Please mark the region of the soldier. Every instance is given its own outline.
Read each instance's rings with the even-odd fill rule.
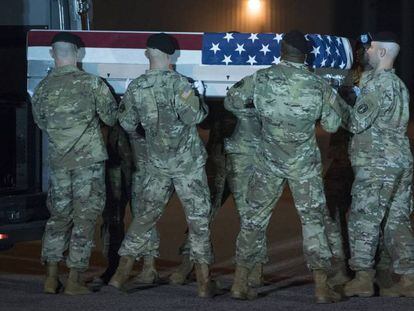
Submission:
[[[281,48],[282,62],[269,68],[261,70],[237,83],[234,87],[239,94],[243,94],[244,101],[232,101],[227,104],[228,109],[235,112],[255,107],[261,123],[261,139],[258,150],[255,170],[249,181],[247,196],[249,208],[242,216],[241,227],[237,243],[237,263],[234,282],[231,291],[234,298],[245,299],[251,297],[251,290],[247,284],[247,275],[254,265],[260,262],[262,242],[265,237],[267,226],[274,206],[281,194],[285,184],[288,182],[294,198],[295,204],[302,222],[305,257],[311,270],[313,270],[316,289],[316,299],[319,304],[338,301],[341,297],[327,286],[327,272],[330,267],[331,253],[324,230],[324,217],[326,213],[325,199],[321,175],[322,171],[320,153],[317,145],[314,131],[316,122],[320,119],[321,126],[329,132],[335,132],[341,123],[341,119],[336,107],[340,99],[335,92],[324,80],[308,71],[304,64],[308,46],[303,34],[298,31],[291,31],[284,36]]]
[[[58,262],[63,259],[63,253],[68,249],[67,266],[70,270],[69,276],[64,293],[73,295],[90,293],[81,280],[81,273],[88,268],[96,220],[103,210],[105,203],[105,186],[104,161],[108,158],[100,128],[103,123],[110,126],[114,125],[117,119],[117,105],[107,85],[99,78],[83,72],[76,67],[79,38],[67,32],[62,32],[53,37],[51,53],[56,66],[47,77],[39,83],[32,100],[34,120],[47,136],[49,148],[50,184],[48,199],[51,216],[46,225],[42,246],[42,260],[47,265],[47,276],[44,286],[45,293],[58,293],[60,285],[58,278]]]
[[[248,188],[248,181],[254,170],[256,158],[256,153],[260,140],[260,130],[261,126],[257,111],[254,107],[250,94],[245,93],[242,88],[236,85],[228,91],[224,104],[226,109],[231,110],[237,118],[237,126],[233,135],[225,140],[225,148],[228,174],[227,177],[235,202],[241,220],[245,219],[249,206],[246,201],[246,196]],[[263,285],[263,265],[267,260],[267,254],[266,235],[256,243],[259,243],[255,246],[261,251],[257,258],[256,263],[248,276],[248,282],[251,287],[258,287]],[[240,109],[231,109],[238,104],[233,102],[239,102],[239,106],[247,102],[246,106]],[[252,79],[248,77],[238,83],[253,83],[248,79]],[[239,248],[240,238],[237,241],[237,248]],[[243,259],[236,258],[236,263]],[[241,254],[237,252],[237,257]]]
[[[383,240],[383,249],[391,256],[394,273],[401,275],[400,282],[388,289],[382,289],[381,295],[414,297],[414,243],[409,217],[412,210],[412,157],[408,138],[406,133],[409,116],[409,94],[405,85],[394,73],[393,64],[399,52],[400,47],[394,34],[386,32],[376,34],[367,52],[369,63],[374,69],[363,83],[354,107],[348,110],[349,114],[345,114],[348,127],[353,134],[350,150],[350,156],[355,176],[352,192],[353,199],[349,219],[349,238],[351,249],[351,258],[349,262],[351,269],[356,272],[354,279],[346,284],[344,291],[347,296],[357,296],[368,297],[374,294],[373,284],[375,271],[373,270],[375,254],[379,244],[380,236]]]
[[[143,188],[139,197],[138,210],[129,228],[119,252],[121,256],[119,267],[109,284],[119,289],[127,280],[136,258],[143,256],[150,240],[151,233],[165,206],[174,188],[183,205],[189,226],[189,236],[191,248],[190,257],[195,263],[199,297],[208,297],[212,295],[212,283],[210,279],[209,266],[212,260],[209,226],[210,197],[205,170],[206,152],[197,131],[196,124],[201,122],[207,114],[206,108],[196,95],[187,79],[170,69],[170,57],[175,51],[174,42],[171,36],[162,33],[152,35],[148,38],[146,54],[150,62],[150,70],[133,81],[129,86],[121,103],[119,120],[122,127],[128,132],[134,132],[140,123],[144,127],[146,137],[148,160]]]
[[[126,207],[131,197],[131,187],[133,168],[133,159],[130,144],[127,136],[123,129],[117,124],[103,133],[107,140],[106,145],[109,158],[106,162],[106,175],[105,173],[107,195],[105,207],[102,215],[103,223],[101,227],[101,237],[103,244],[103,252],[108,262],[107,268],[101,276],[96,278],[88,285],[96,290],[107,284],[117,268],[119,261],[118,250],[124,237],[124,220]]]

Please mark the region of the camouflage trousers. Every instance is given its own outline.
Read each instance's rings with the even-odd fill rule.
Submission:
[[[230,194],[226,182],[227,178],[226,159],[224,152],[219,154],[215,155],[208,158],[207,163],[214,167],[212,169],[214,172],[214,178],[209,182],[209,186],[211,197],[211,204],[210,221],[210,225],[214,220],[215,216]],[[190,252],[190,242],[188,236],[188,229],[185,236],[184,244],[181,246],[179,251],[181,255],[188,255]]]
[[[78,168],[73,170],[61,169],[51,170],[50,177],[50,186],[48,196],[48,205],[51,215],[46,225],[43,238],[41,258],[43,262],[57,262],[63,259],[63,253],[68,249],[68,256],[66,260],[67,267],[83,271],[88,268],[91,251],[93,244],[93,239],[97,217],[101,214],[105,204],[105,180],[104,163],[100,162],[87,167]]]
[[[256,157],[242,154],[227,154],[228,172],[228,180],[230,189],[232,193],[241,222],[242,223],[249,217],[250,207],[246,200],[248,190],[249,180],[255,169],[254,165]],[[255,258],[253,259],[255,263],[266,263],[268,259],[267,254],[267,244],[266,233],[260,240],[256,241],[255,245],[257,253]],[[244,261],[243,254],[244,254],[243,249],[245,240],[242,235],[242,231],[240,231],[236,244],[236,262],[240,263]]]
[[[413,210],[412,193],[412,168],[384,168],[354,167],[355,179],[352,190],[353,199],[348,223],[351,252],[350,266],[353,271],[372,269],[374,265],[375,255],[378,247],[380,247],[380,258],[384,257],[377,268],[386,268],[387,253],[391,257],[392,267],[396,274],[414,274],[414,240],[409,216]]]
[[[140,198],[142,194],[143,190],[143,185],[146,177],[145,168],[143,168],[138,170],[133,173],[132,186],[131,212],[133,218],[138,217],[145,212],[145,208],[141,206]],[[149,234],[149,240],[145,248],[140,252],[139,257],[144,256],[155,257],[159,257],[159,246],[160,244],[159,235],[155,224],[151,230]],[[172,191],[167,199],[165,200],[166,204],[172,195]]]
[[[119,251],[119,255],[124,256],[130,256],[138,258],[146,254],[151,247],[155,227],[156,223],[161,216],[174,188],[184,208],[189,229],[190,253],[191,260],[201,263],[211,263],[212,259],[212,254],[210,238],[209,221],[210,212],[211,208],[210,203],[210,195],[204,166],[194,169],[186,175],[181,175],[172,177],[163,175],[154,171],[147,171],[139,198],[138,208]]]
[[[241,219],[241,229],[237,241],[238,248],[236,256],[238,264],[250,268],[256,263],[263,253],[263,242],[266,238],[266,230],[269,223],[273,208],[280,197],[286,183],[288,183],[293,195],[295,205],[301,220],[302,225],[303,243],[304,254],[310,269],[329,269],[331,265],[332,254],[327,239],[325,232],[325,221],[327,213],[323,186],[321,176],[316,176],[300,180],[283,178],[275,175],[268,170],[260,168],[256,168],[249,182],[247,194],[247,202],[249,209]]]

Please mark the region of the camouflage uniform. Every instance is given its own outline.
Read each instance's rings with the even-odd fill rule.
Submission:
[[[119,120],[122,127],[129,132],[134,132],[140,122],[145,130],[148,158],[146,175],[144,179],[142,192],[139,198],[137,213],[133,219],[119,252],[121,256],[139,257],[143,255],[151,238],[152,231],[175,187],[175,189],[183,205],[189,226],[189,236],[191,248],[190,256],[193,261],[201,263],[210,263],[212,259],[209,227],[210,197],[205,170],[206,152],[199,136],[195,125],[204,119],[207,112],[192,89],[186,78],[170,70],[148,70],[147,73],[134,80],[128,88],[121,103]]]
[[[47,135],[49,144],[50,185],[49,192],[49,205],[51,216],[47,223],[43,239],[42,252],[42,261],[55,262],[63,260],[63,252],[68,249],[67,267],[79,270],[87,269],[92,246],[96,219],[103,209],[105,202],[105,185],[104,162],[107,158],[107,154],[100,129],[100,118],[106,125],[112,125],[116,122],[117,114],[117,108],[116,103],[109,89],[101,79],[81,71],[74,66],[70,65],[56,68],[41,82],[36,90],[32,101],[34,120]]]
[[[250,268],[258,261],[262,241],[265,237],[266,229],[274,206],[281,194],[285,184],[289,183],[302,223],[305,256],[311,269],[325,269],[330,266],[331,255],[324,229],[324,218],[326,214],[325,199],[321,175],[322,171],[320,153],[317,145],[314,131],[316,121],[320,119],[322,127],[329,132],[336,131],[342,121],[336,110],[339,99],[335,92],[327,83],[317,76],[309,72],[303,64],[282,61],[279,65],[272,66],[242,80],[234,86],[248,100],[244,101],[234,101],[230,107],[231,111],[253,106],[248,102],[253,102],[261,122],[261,139],[258,150],[256,168],[248,184],[247,201],[250,207],[241,221],[241,229],[238,239],[238,265]]]
[[[261,124],[256,111],[253,106],[249,107],[243,106],[244,103],[248,103],[252,101],[251,94],[243,92],[243,88],[233,86],[228,92],[224,102],[225,108],[233,113],[237,118],[238,122],[232,136],[225,140],[225,147],[227,166],[227,177],[230,189],[233,195],[241,221],[244,222],[247,218],[247,214],[249,210],[249,206],[246,201],[246,196],[248,189],[248,183],[255,167],[256,152],[259,145]],[[258,241],[256,246],[260,253],[255,259],[255,263],[265,263],[267,260],[267,254],[266,235]],[[240,237],[237,241],[237,256],[236,261],[239,262],[243,259],[239,258],[241,254],[240,247],[244,246],[239,244],[243,239]],[[252,83],[249,77],[244,82]]]
[[[349,151],[355,177],[352,192],[353,199],[349,219],[349,237],[351,249],[350,268],[356,271],[373,269],[375,255],[381,235],[384,243],[382,254],[389,253],[392,259],[394,272],[398,274],[414,274],[414,242],[409,217],[412,210],[412,157],[406,131],[409,118],[409,94],[403,82],[395,75],[394,70],[382,70],[368,75],[362,86],[361,93],[354,107],[345,114],[350,131],[354,134]]]
[[[118,124],[109,129],[107,140],[107,149],[109,158],[106,164],[106,188],[107,192],[105,208],[102,215],[103,219],[103,223],[101,227],[101,235],[103,242],[103,251],[108,260],[108,267],[102,278],[106,281],[110,278],[115,271],[119,261],[118,250],[124,237],[124,225],[125,209],[127,204],[131,197],[131,183],[133,167],[131,148],[126,134]]]

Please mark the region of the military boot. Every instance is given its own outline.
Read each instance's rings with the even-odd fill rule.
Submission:
[[[108,284],[109,285],[119,289],[121,289],[122,285],[127,281],[131,272],[132,271],[135,260],[135,258],[130,256],[122,256],[120,259],[118,267],[115,273],[112,277]]]
[[[263,265],[260,263],[256,263],[252,270],[250,272],[248,276],[248,284],[252,287],[260,287],[264,285],[263,270]]]
[[[215,283],[211,280],[210,275],[209,267],[207,264],[201,263],[196,263],[195,266],[196,275],[198,288],[198,296],[202,298],[208,298],[213,297],[216,293],[216,287]]]
[[[248,279],[249,269],[245,267],[238,265],[236,267],[233,285],[232,284],[231,291],[231,297],[235,299],[245,300],[248,299],[254,299],[257,297],[257,293],[252,289],[249,287],[248,283]]]
[[[391,292],[387,291],[392,288],[394,284],[391,271],[387,269],[388,270],[376,270],[375,278],[375,282],[379,288],[379,292],[380,296],[384,296],[391,297],[393,296]]]
[[[338,260],[333,266],[332,272],[328,278],[328,283],[331,288],[333,288],[336,286],[341,286],[350,281],[351,279],[348,274],[347,268],[345,262],[343,261],[339,262]]]
[[[388,288],[380,288],[380,294],[381,296],[392,297],[401,297],[401,296],[414,298],[414,274],[409,274],[411,275],[402,275],[399,282]]]
[[[183,285],[190,275],[194,268],[194,264],[190,259],[189,255],[185,255],[181,264],[177,269],[175,272],[170,275],[169,280],[171,284],[179,285]]]
[[[158,279],[158,273],[155,266],[155,258],[151,256],[145,256],[144,259],[143,267],[141,273],[136,277],[132,281],[138,283],[151,284],[155,283]]]
[[[315,294],[316,302],[319,303],[332,303],[337,302],[341,300],[341,295],[333,290],[328,284],[327,279],[328,281],[328,276],[326,272],[322,270],[314,270],[313,273],[315,285]]]
[[[370,297],[374,295],[374,288],[373,284],[375,271],[371,270],[366,270],[364,271],[357,271],[353,280],[345,284],[344,289],[344,294],[348,297],[356,296],[363,297]]]
[[[62,286],[58,278],[58,263],[56,262],[47,262],[46,269],[46,277],[44,285],[44,291],[45,293],[54,294],[58,293]]]
[[[81,277],[81,272],[77,270],[72,268],[73,269],[70,269],[69,275],[65,288],[64,293],[70,295],[81,295],[90,294],[91,292],[85,285]]]

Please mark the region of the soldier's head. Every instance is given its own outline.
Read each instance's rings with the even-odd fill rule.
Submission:
[[[371,33],[364,33],[357,37],[355,48],[355,62],[359,64],[361,66],[365,67],[369,66],[368,60],[368,56],[366,51],[368,50],[371,44],[372,38],[370,34]]]
[[[399,53],[400,47],[397,36],[390,32],[381,32],[374,35],[370,46],[367,51],[369,64],[376,70],[385,69],[389,69],[393,68],[394,62]]]
[[[67,65],[76,65],[77,62],[78,50],[81,41],[79,37],[69,32],[60,32],[54,36],[51,42],[52,49],[50,50],[50,54],[54,60],[56,67],[59,67]]]
[[[172,36],[164,33],[158,33],[152,35],[148,37],[147,42],[147,48],[145,52],[146,57],[149,59],[151,68],[168,68],[170,64],[171,59],[171,55],[175,53],[176,47],[175,42]]]
[[[281,57],[282,59],[294,62],[302,63],[305,61],[306,55],[309,51],[309,47],[306,39],[303,33],[297,30],[293,30],[285,34],[282,41],[281,48]]]

